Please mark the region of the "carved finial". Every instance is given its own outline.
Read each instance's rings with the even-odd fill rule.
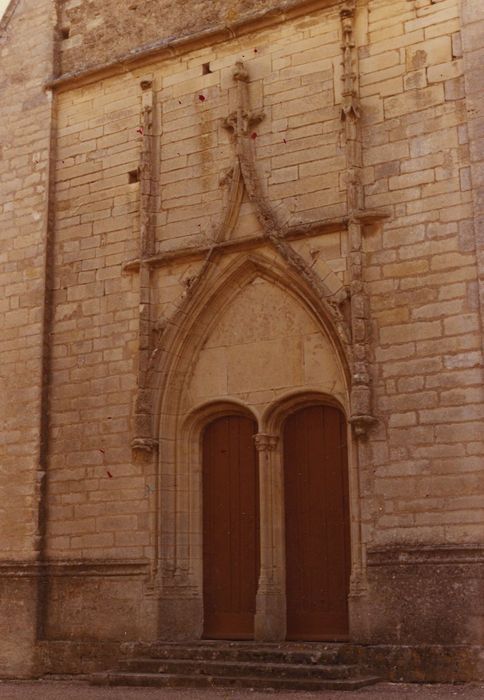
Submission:
[[[233,74],[234,80],[239,83],[238,88],[238,101],[237,110],[233,112],[222,121],[223,128],[233,132],[235,139],[242,136],[248,136],[253,128],[265,118],[265,113],[261,110],[252,110],[249,108],[250,100],[248,89],[249,75],[242,61],[236,61],[235,68]]]

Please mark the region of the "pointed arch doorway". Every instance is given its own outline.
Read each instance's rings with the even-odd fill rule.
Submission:
[[[288,416],[283,425],[283,454],[286,570],[287,639],[300,640],[343,640],[348,638],[348,601],[350,570],[350,557],[346,421],[342,411],[333,406],[320,404],[300,408]]]
[[[159,518],[161,523],[159,541],[160,575],[163,585],[159,608],[160,632],[165,639],[232,638],[251,638],[252,623],[244,629],[214,625],[217,613],[231,612],[217,609],[215,600],[209,601],[209,589],[216,590],[210,577],[210,535],[203,515],[208,512],[204,487],[204,433],[215,418],[236,413],[257,419],[257,442],[260,483],[260,572],[255,603],[254,638],[263,641],[285,640],[286,636],[286,553],[284,523],[283,430],[287,416],[304,406],[327,402],[348,408],[347,373],[343,352],[310,290],[301,291],[298,280],[276,262],[256,256],[235,262],[220,275],[220,279],[200,287],[183,317],[187,322],[172,336],[168,336],[171,365],[158,375],[164,378],[160,394],[160,477],[167,486],[160,495]],[[216,478],[216,498],[223,499],[226,490]],[[245,612],[250,620],[253,616],[253,601]],[[267,404],[261,402],[261,396],[267,397]],[[257,346],[247,345],[250,338]]]
[[[204,617],[203,638],[222,639],[252,639],[254,635],[254,620],[259,569],[259,498],[257,457],[253,438],[257,430],[257,423],[250,417],[243,415],[224,415],[213,420],[205,427],[202,440],[203,544],[203,587]]]

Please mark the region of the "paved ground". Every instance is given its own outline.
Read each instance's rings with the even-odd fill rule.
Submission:
[[[265,692],[246,690],[206,690],[127,688],[122,687],[110,688],[96,688],[77,682],[0,682],[0,700],[220,700],[270,700],[271,696],[277,696],[277,700],[350,700],[355,697],[364,700],[454,700],[484,700],[484,684],[474,685],[413,685],[383,683],[352,692],[327,691],[302,693],[298,692]]]

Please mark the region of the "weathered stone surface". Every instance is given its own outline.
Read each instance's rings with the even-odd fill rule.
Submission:
[[[145,44],[238,20],[270,5],[258,1],[179,4],[72,0],[61,4],[56,47],[54,2],[21,0],[0,27],[1,76],[0,273],[0,514],[2,606],[0,644],[0,674],[33,675],[38,669],[83,670],[83,641],[91,639],[96,649],[85,663],[90,670],[108,664],[122,639],[184,638],[199,635],[203,625],[200,434],[216,411],[243,410],[256,418],[260,434],[270,436],[277,448],[263,454],[274,475],[279,467],[283,418],[305,402],[325,400],[341,406],[352,426],[349,473],[352,522],[351,640],[387,650],[398,671],[377,650],[374,657],[391,678],[458,680],[478,677],[475,647],[480,644],[482,563],[460,556],[483,540],[482,409],[482,174],[482,6],[477,0],[435,2],[375,0],[360,4],[315,2],[251,25],[251,32],[187,41],[175,50],[134,60],[133,52]],[[273,502],[264,501],[264,533],[273,543],[273,572],[280,588],[284,579],[282,484],[272,477]],[[42,90],[52,76],[105,62],[132,50],[132,61]],[[23,620],[20,632],[8,622],[11,610]],[[432,560],[450,547],[457,560]],[[55,644],[66,643],[56,661]]]
[[[97,0],[89,2],[83,0],[79,2],[64,2],[62,14],[62,24],[69,36],[61,42],[63,71],[77,70],[81,67],[109,61],[141,46],[158,40],[173,38],[209,29],[213,26],[236,22],[252,13],[277,7],[279,0],[218,0],[208,3],[199,0],[183,6],[174,0],[150,0],[142,2],[135,0],[126,3],[126,7],[120,12],[117,0]]]

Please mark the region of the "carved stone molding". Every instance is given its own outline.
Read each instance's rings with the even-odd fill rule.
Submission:
[[[355,0],[343,3],[340,11],[342,38],[342,79],[343,83],[341,116],[345,143],[346,166],[347,205],[349,220],[349,251],[351,326],[352,348],[351,416],[350,420],[355,436],[359,438],[365,437],[376,420],[372,415],[372,395],[369,352],[370,327],[369,310],[369,302],[363,279],[363,225],[365,221],[374,219],[375,213],[365,213],[364,192],[362,181],[362,148],[360,126],[361,110],[358,97],[357,49],[354,37]],[[379,212],[378,218],[382,218],[383,214]]]
[[[152,256],[143,260],[143,262],[153,268],[157,268],[169,265],[173,262],[178,262],[185,259],[192,261],[202,260],[211,255],[251,250],[260,246],[266,239],[262,234],[256,234],[202,245],[191,245],[184,247],[165,248]],[[349,222],[348,217],[344,216],[336,218],[330,218],[319,221],[309,222],[288,223],[281,233],[281,237],[285,238],[288,242],[341,231],[347,231]],[[388,217],[387,212],[374,210],[359,213],[355,218],[361,220],[366,224],[381,220]],[[140,257],[126,261],[122,265],[123,273],[138,272],[141,264]],[[221,176],[221,185],[226,185],[232,182],[234,175],[234,168],[232,167]],[[333,273],[331,277],[333,281],[339,282],[338,287],[339,293],[346,295],[350,292]],[[231,222],[232,213],[226,214],[227,229],[231,230]],[[327,297],[330,304],[332,297]],[[231,200],[231,194],[227,199]]]
[[[155,248],[155,220],[156,216],[154,111],[155,107],[153,81],[143,77],[140,81],[140,96],[141,106],[140,125],[138,129],[141,143],[138,168],[139,180],[139,243],[140,249],[139,286],[140,301],[139,306],[139,330],[138,391],[135,409],[135,423],[134,430],[135,436],[132,442],[133,457],[149,456],[155,447],[151,429],[151,417],[150,402],[145,399],[149,394],[148,375],[153,346],[151,268],[146,259],[153,255]]]
[[[479,543],[470,543],[468,544],[444,544],[412,546],[408,545],[389,545],[370,548],[367,552],[368,567],[392,566],[425,565],[433,566],[438,565],[473,564],[484,564],[484,545]]]
[[[146,576],[149,572],[149,564],[147,560],[97,559],[77,559],[75,560],[47,560],[42,562],[24,561],[8,561],[0,562],[0,577],[25,578],[42,576],[57,577],[66,577],[70,576],[81,577],[103,577]]]
[[[138,454],[143,453],[150,454],[158,449],[158,442],[155,438],[141,437],[134,437],[131,443],[131,446],[134,453]]]
[[[222,126],[232,132],[236,140],[243,136],[248,136],[252,128],[253,128],[264,120],[265,114],[263,110],[250,110],[247,90],[242,88],[239,92],[239,102],[238,109],[232,113],[222,121]],[[242,61],[237,61],[233,74],[234,81],[238,84],[249,82],[249,74]]]
[[[271,451],[276,449],[279,440],[278,436],[265,433],[259,433],[254,436],[255,447],[257,451],[262,452]]]
[[[343,89],[342,94],[343,98],[342,111],[341,117],[344,121],[348,119],[357,120],[360,116],[360,108],[356,88],[357,75],[354,70],[354,59],[356,46],[353,35],[353,23],[356,4],[354,0],[349,2],[345,2],[340,11],[342,29],[343,73]]]
[[[4,561],[0,562],[0,578],[29,578],[36,577],[42,574],[44,568],[41,562],[37,561],[22,561],[14,560],[12,561]]]
[[[366,436],[370,428],[377,423],[377,419],[370,415],[352,415],[349,420],[350,424],[352,425],[355,436],[360,437]]]

